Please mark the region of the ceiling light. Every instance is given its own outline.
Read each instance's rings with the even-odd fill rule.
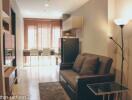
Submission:
[[[45,7],[48,7],[50,5],[47,3],[46,2]]]

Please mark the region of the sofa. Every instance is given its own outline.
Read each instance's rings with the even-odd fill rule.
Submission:
[[[111,66],[113,61],[111,58],[103,56],[93,54],[85,53],[81,53],[83,54],[79,54],[76,59],[75,62],[71,63],[61,63],[60,66],[60,70],[59,79],[61,84],[69,96],[70,96],[71,100],[102,100],[102,97],[100,96],[95,96],[87,86],[87,84],[101,83],[106,82],[111,82],[115,80],[115,75],[110,73]],[[113,100],[113,96],[112,97],[111,95],[110,100]]]

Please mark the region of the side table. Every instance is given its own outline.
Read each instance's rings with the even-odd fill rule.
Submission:
[[[123,86],[118,83],[114,82],[108,82],[106,83],[99,83],[91,84],[87,84],[87,86],[94,94],[98,96],[102,96],[103,97],[102,100],[106,100],[105,99],[106,94],[108,96],[107,99],[108,100],[110,100],[110,95],[113,94],[116,96],[116,100],[119,100],[119,94],[125,92],[129,91],[127,90],[129,89]]]

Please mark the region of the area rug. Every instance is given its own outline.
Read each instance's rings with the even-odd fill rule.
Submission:
[[[39,83],[39,88],[40,96],[40,100],[70,100],[69,96],[67,94],[59,82],[48,82],[46,83]]]

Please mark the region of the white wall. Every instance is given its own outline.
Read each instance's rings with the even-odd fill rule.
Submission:
[[[124,36],[125,52],[125,58],[124,65],[123,84],[127,86],[129,88],[128,95],[124,96],[125,97],[124,100],[132,100],[132,77],[131,79],[132,73],[132,45],[131,47],[132,41],[132,21],[129,21],[129,22],[124,28]],[[132,12],[131,14],[132,8],[132,0],[118,0],[112,1],[114,0],[109,0],[109,1],[111,4],[114,3],[114,6],[111,8],[114,9],[110,12],[113,12],[113,17],[109,20],[110,22],[110,32],[112,32],[113,37],[120,43],[121,43],[120,36],[120,27],[116,25],[113,23],[111,22],[114,21],[116,19],[120,18],[129,19],[131,20],[132,18]],[[120,82],[121,63],[121,53],[119,48],[118,47],[115,53],[116,57],[115,61],[116,61],[115,67],[116,69],[116,81]],[[109,16],[110,17],[111,17],[110,13]],[[110,5],[109,7],[111,7]]]
[[[11,0],[11,3],[12,7],[16,14],[16,51],[17,63],[17,67],[22,67],[23,65],[23,40],[24,32],[23,19],[20,12],[19,7],[17,5],[16,0]]]
[[[83,32],[81,34],[82,48],[82,52],[86,52],[91,53],[102,55],[107,55],[107,44],[108,40],[107,36],[108,26],[108,9],[107,4],[108,4],[107,0],[91,0],[88,2],[80,8],[75,11],[71,13],[72,15],[83,16],[84,18],[84,25]]]

